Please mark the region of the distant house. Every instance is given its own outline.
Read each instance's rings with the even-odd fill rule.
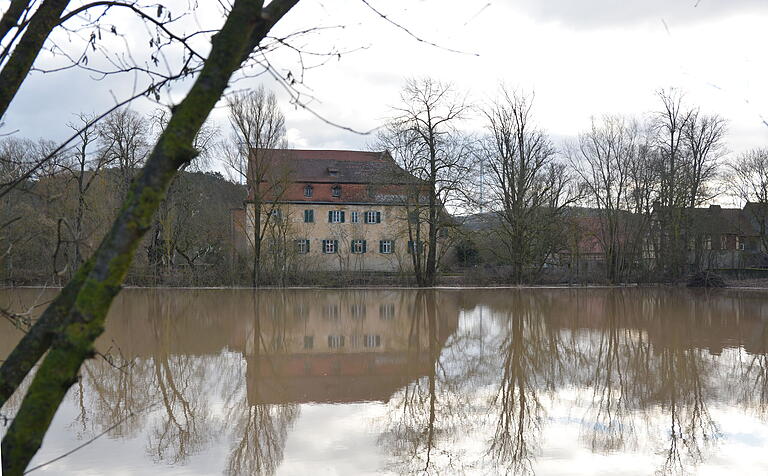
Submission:
[[[565,220],[567,229],[564,247],[558,254],[559,265],[572,277],[602,277],[607,275],[609,248],[613,246],[614,257],[617,261],[613,263],[622,273],[640,270],[647,266],[648,256],[645,244],[645,235],[644,230],[646,223],[641,216],[626,212],[620,212],[614,218],[613,225],[615,229],[611,234],[608,220],[600,210],[587,208],[575,207],[566,210]]]
[[[696,208],[686,209],[685,217],[690,228],[687,238],[688,264],[693,269],[706,269],[710,268],[725,269],[734,269],[764,265],[759,230],[746,209],[734,208],[723,208],[718,205],[712,205],[707,208]]]
[[[262,215],[268,214],[277,231],[268,238],[267,250],[274,248],[274,242],[282,240],[290,259],[302,269],[332,271],[374,271],[393,272],[409,267],[411,260],[409,256],[415,249],[423,250],[425,246],[415,246],[409,238],[408,229],[409,206],[413,204],[412,197],[424,191],[424,184],[400,167],[386,151],[378,152],[335,150],[264,149],[257,152],[268,164],[269,172],[259,184],[259,194],[252,182],[248,184],[249,192],[244,211],[233,212],[233,220],[240,220],[241,225],[233,227],[243,235],[237,241],[242,249],[254,234],[256,201],[260,199]]]
[[[760,239],[760,245],[763,252],[768,252],[768,204],[764,203],[758,203],[748,202],[743,209],[748,219],[757,233]]]

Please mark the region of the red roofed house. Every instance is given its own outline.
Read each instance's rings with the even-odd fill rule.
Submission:
[[[248,238],[254,236],[254,214],[256,198],[260,197],[263,223],[268,213],[272,229],[266,245],[262,244],[262,252],[267,253],[279,242],[284,244],[288,259],[303,270],[344,271],[399,271],[410,266],[411,260],[408,254],[414,248],[407,239],[407,198],[423,187],[418,179],[408,173],[396,163],[388,152],[324,150],[262,149],[254,153],[264,154],[260,158],[268,172],[260,183],[258,196],[253,185],[249,183],[249,194],[245,204],[247,219],[244,226],[235,227]],[[234,240],[243,243],[250,240]]]

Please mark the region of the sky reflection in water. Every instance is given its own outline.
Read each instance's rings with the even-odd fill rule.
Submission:
[[[768,446],[766,350],[768,346],[768,294],[732,290],[706,294],[678,289],[531,289],[527,290],[266,290],[127,290],[117,299],[98,349],[109,357],[90,361],[59,412],[32,466],[46,462],[109,430],[77,453],[44,467],[51,474],[433,474],[737,474],[768,474],[762,449]],[[43,297],[36,290],[6,290],[0,299],[18,310]],[[0,324],[0,358],[6,356],[20,335],[4,323]],[[17,395],[3,412],[11,414],[19,403]]]

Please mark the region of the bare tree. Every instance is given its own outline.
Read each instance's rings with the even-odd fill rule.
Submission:
[[[724,176],[732,191],[745,205],[745,209],[749,210],[752,219],[758,226],[763,250],[768,250],[768,148],[757,148],[739,155],[728,165],[728,170]]]
[[[700,205],[706,200],[713,198],[717,194],[710,189],[710,185],[717,174],[719,161],[725,154],[726,120],[715,114],[711,115],[703,114],[698,109],[691,112],[690,118],[682,129],[687,155],[687,162],[688,206],[692,208]]]
[[[116,180],[118,195],[121,200],[127,192],[131,181],[145,160],[149,152],[149,132],[148,121],[136,112],[125,108],[116,111],[105,118],[98,128],[98,132],[107,161],[115,167],[117,173]]]
[[[514,281],[521,283],[529,269],[538,272],[550,256],[557,251],[560,245],[558,225],[562,222],[562,213],[565,206],[572,202],[575,196],[569,186],[571,182],[564,165],[556,161],[556,151],[548,136],[532,124],[532,98],[502,89],[501,98],[485,110],[487,136],[483,143],[481,160],[488,171],[487,183],[492,193],[488,206],[500,217],[500,225],[495,233],[504,249],[498,249],[504,260],[512,264]]]
[[[691,112],[684,109],[681,94],[675,90],[667,91],[662,90],[657,93],[662,105],[661,109],[654,114],[654,125],[656,136],[656,147],[659,153],[658,171],[659,177],[658,205],[657,209],[658,225],[656,236],[656,260],[663,274],[672,279],[677,278],[685,267],[686,258],[685,253],[684,223],[685,215],[684,209],[690,201],[689,188],[685,185],[684,154],[684,131],[691,117]]]
[[[434,285],[441,257],[445,252],[445,246],[440,241],[456,223],[449,218],[446,207],[457,207],[466,202],[468,196],[466,187],[471,177],[475,157],[473,140],[457,128],[457,123],[468,114],[469,106],[455,94],[451,86],[429,78],[409,80],[401,93],[401,105],[394,109],[396,114],[379,135],[377,147],[389,150],[395,159],[404,170],[419,180],[413,183],[403,198],[407,211],[408,237],[412,250],[412,263],[417,281],[420,286]]]
[[[87,129],[80,129],[80,124],[85,124],[93,120],[92,115],[80,114],[78,118],[79,124],[70,123],[69,127],[77,132],[80,138],[79,142],[69,155],[68,160],[62,161],[61,167],[69,175],[74,183],[77,202],[71,224],[63,218],[61,223],[65,223],[71,234],[74,247],[74,258],[70,265],[73,272],[84,262],[84,251],[86,234],[85,225],[86,214],[89,206],[87,199],[88,192],[104,167],[108,166],[112,159],[112,155],[98,144],[98,136],[95,130]],[[54,264],[57,259],[54,252]],[[91,150],[97,145],[97,150]],[[59,248],[60,241],[56,247]]]
[[[253,250],[252,286],[258,287],[261,281],[262,255],[262,245],[272,219],[276,217],[277,203],[286,191],[288,170],[275,167],[279,150],[285,148],[285,118],[278,105],[275,94],[267,91],[261,86],[255,90],[232,95],[228,101],[229,117],[233,132],[232,143],[224,154],[228,167],[240,180],[244,180],[249,188],[249,198],[253,205],[253,215],[247,219],[252,223],[252,232],[249,237]]]
[[[638,122],[617,116],[604,116],[599,122],[593,119],[591,129],[580,135],[578,146],[569,150],[570,161],[579,176],[586,193],[586,203],[597,208],[599,220],[598,239],[605,255],[606,265],[606,277],[611,283],[625,279],[638,259],[650,215],[649,201],[652,195],[653,177],[647,173],[651,168],[647,136]]]

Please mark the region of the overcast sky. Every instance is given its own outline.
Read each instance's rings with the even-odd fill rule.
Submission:
[[[310,107],[328,120],[362,131],[378,127],[397,103],[399,90],[406,78],[427,75],[451,83],[478,105],[493,98],[500,83],[534,93],[536,122],[557,139],[574,137],[589,125],[590,117],[606,113],[618,113],[638,116],[658,108],[655,90],[674,87],[684,91],[687,103],[724,116],[729,122],[729,148],[735,153],[751,147],[768,146],[768,68],[765,51],[768,38],[768,0],[522,0],[484,1],[428,0],[371,0],[371,4],[419,37],[438,46],[420,42],[376,15],[360,0],[302,0],[279,27],[277,34],[318,26],[342,25],[343,29],[326,30],[303,40],[311,51],[356,50],[306,72],[304,82],[315,98]],[[71,71],[52,75],[35,74],[25,83],[7,115],[4,130],[18,130],[22,136],[62,138],[75,112],[101,110],[132,89],[131,78],[95,83],[85,73]],[[277,91],[287,117],[290,142],[297,148],[364,148],[373,138],[329,126],[306,111],[290,107],[287,94],[263,76],[238,82],[237,88],[252,87],[262,82]],[[270,59],[280,73],[298,72],[296,56],[287,51],[274,54]],[[211,18],[219,12],[203,1],[197,16]],[[156,106],[145,99],[132,106],[143,112]],[[226,123],[225,112],[220,106],[212,115],[212,120]],[[483,124],[469,120],[464,127],[475,131]],[[181,98],[183,86],[175,94]]]

